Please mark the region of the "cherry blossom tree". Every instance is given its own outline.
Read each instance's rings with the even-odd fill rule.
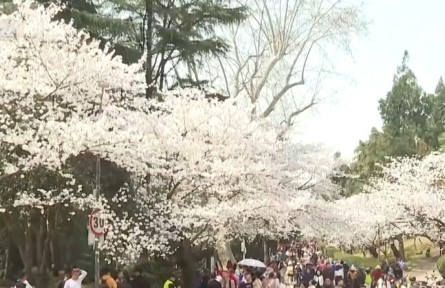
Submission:
[[[444,202],[443,179],[444,171],[444,153],[433,153],[422,158],[413,157],[395,158],[383,169],[381,177],[373,179],[370,184],[365,186],[363,193],[329,203],[325,202],[318,202],[318,209],[329,212],[317,216],[319,221],[312,221],[312,231],[307,231],[308,234],[323,236],[327,241],[339,245],[372,245],[395,239],[403,242],[403,236],[422,235],[434,240],[438,240],[444,228],[444,214],[442,210]]]
[[[293,144],[286,144],[282,151],[278,151],[277,157],[272,165],[281,165],[280,169],[273,174],[277,177],[281,177],[280,184],[266,194],[258,194],[252,199],[245,200],[245,205],[231,205],[231,212],[234,214],[231,221],[225,222],[222,226],[231,228],[223,230],[218,236],[218,256],[223,266],[228,259],[234,261],[228,241],[234,238],[243,237],[248,240],[260,236],[265,239],[274,239],[293,236],[298,229],[304,233],[308,226],[308,220],[312,219],[310,215],[319,210],[314,206],[319,202],[337,195],[338,189],[329,179],[329,175],[337,164],[336,160],[328,150],[321,146]],[[236,212],[237,208],[242,210]]]
[[[100,121],[99,108],[107,109],[121,103],[120,99],[135,94],[144,87],[143,82],[139,81],[139,67],[123,65],[119,59],[103,53],[98,47],[98,43],[82,32],[78,32],[73,26],[51,20],[61,9],[51,4],[47,9],[30,2],[17,2],[18,10],[12,14],[0,16],[3,23],[9,24],[13,35],[3,41],[0,46],[0,95],[0,131],[1,151],[4,170],[1,179],[1,200],[0,205],[5,213],[1,214],[1,219],[18,248],[25,267],[28,272],[35,266],[40,276],[38,281],[45,281],[44,276],[46,269],[53,261],[58,231],[77,215],[75,213],[106,205],[106,201],[95,201],[88,190],[73,176],[74,168],[70,162],[74,157],[92,150],[88,143],[82,142],[82,133],[91,134],[96,133],[85,125],[90,121]],[[110,145],[110,140],[102,138],[100,145]],[[76,135],[81,137],[71,142]],[[111,141],[119,141],[117,137]]]
[[[54,5],[45,8],[27,1],[18,3],[17,11],[1,18],[13,27],[14,37],[3,42],[0,49],[0,137],[4,171],[0,180],[2,219],[5,223],[16,223],[20,218],[20,233],[14,234],[16,227],[7,228],[18,244],[27,270],[36,265],[41,275],[49,264],[48,253],[56,239],[55,231],[74,217],[85,217],[85,210],[101,208],[108,219],[108,233],[102,248],[111,260],[128,263],[143,255],[175,253],[187,261],[195,245],[217,245],[231,236],[271,235],[270,227],[275,227],[276,236],[286,233],[302,219],[301,213],[309,214],[309,204],[333,190],[326,176],[332,165],[308,147],[290,144],[281,134],[281,130],[265,118],[254,118],[232,98],[222,102],[195,90],[175,90],[159,96],[163,101],[148,100],[141,96],[145,91],[144,77],[141,65],[125,66],[118,58],[100,51],[98,42],[68,24],[52,20],[61,8]],[[106,164],[110,178],[102,186],[103,197],[97,201],[91,196],[94,184],[90,174],[96,156]],[[264,223],[267,219],[269,226],[236,229],[235,223],[257,221]],[[193,275],[193,262],[182,266],[185,275]]]
[[[405,232],[410,234],[414,233],[427,236],[433,239],[437,239],[439,233],[443,228],[444,215],[441,206],[444,202],[443,186],[444,164],[443,165],[444,154],[440,152],[436,152],[421,158],[395,158],[383,171],[383,177],[372,186],[366,188],[371,193],[380,191],[386,195],[387,202],[392,211],[388,216],[394,220],[405,221],[406,225],[400,225]]]

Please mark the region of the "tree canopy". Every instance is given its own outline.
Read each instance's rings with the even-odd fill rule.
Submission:
[[[440,142],[441,136],[445,130],[444,122],[444,85],[441,77],[439,80],[434,94],[429,94],[421,88],[413,71],[409,66],[409,55],[405,50],[402,62],[398,67],[393,79],[393,85],[386,97],[379,100],[379,110],[382,121],[382,129],[372,128],[368,139],[360,142],[356,149],[356,156],[350,168],[354,173],[358,175],[361,181],[368,181],[371,177],[380,175],[382,165],[386,165],[391,157],[408,156],[423,156],[440,148]]]

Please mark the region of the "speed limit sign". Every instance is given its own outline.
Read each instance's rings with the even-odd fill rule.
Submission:
[[[89,226],[90,230],[94,235],[98,237],[104,235],[106,231],[105,226],[105,220],[101,214],[101,211],[98,209],[94,209],[90,215],[89,218]]]

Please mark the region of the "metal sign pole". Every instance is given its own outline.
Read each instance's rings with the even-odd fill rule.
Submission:
[[[96,236],[95,235],[94,250],[94,259],[95,275],[95,279],[96,287],[99,287],[100,273],[100,252],[98,248],[99,240],[100,239]],[[100,161],[100,156],[97,156],[96,165],[96,186],[94,190],[94,196],[97,200],[99,199],[100,191]]]
[[[95,238],[94,249],[94,259],[95,275],[95,279],[96,287],[100,287],[100,251],[98,246],[99,244],[99,238],[96,234]],[[93,192],[94,193],[94,197],[99,201],[101,185],[100,181],[101,171],[101,160],[99,155],[98,154],[96,161],[96,186]],[[104,92],[104,88],[102,88],[102,91],[100,100],[99,111],[99,116],[102,112],[102,101]]]

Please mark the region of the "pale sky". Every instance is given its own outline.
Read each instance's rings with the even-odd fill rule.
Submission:
[[[301,136],[305,141],[316,142],[323,142],[339,151],[346,157],[351,157],[360,139],[364,140],[368,138],[372,126],[381,128],[381,121],[377,108],[379,99],[385,97],[392,86],[392,79],[397,67],[401,62],[404,50],[408,50],[410,57],[409,65],[417,76],[419,84],[428,92],[433,92],[440,76],[445,76],[445,19],[444,15],[445,7],[445,0],[427,0],[423,2],[412,0],[367,0],[365,10],[368,18],[371,22],[368,34],[360,39],[355,40],[352,48],[353,58],[346,56],[339,56],[333,61],[340,66],[340,71],[352,79],[347,85],[340,86],[329,82],[325,84],[324,90],[336,91],[336,101],[330,101],[320,106],[303,120],[298,123]]]

